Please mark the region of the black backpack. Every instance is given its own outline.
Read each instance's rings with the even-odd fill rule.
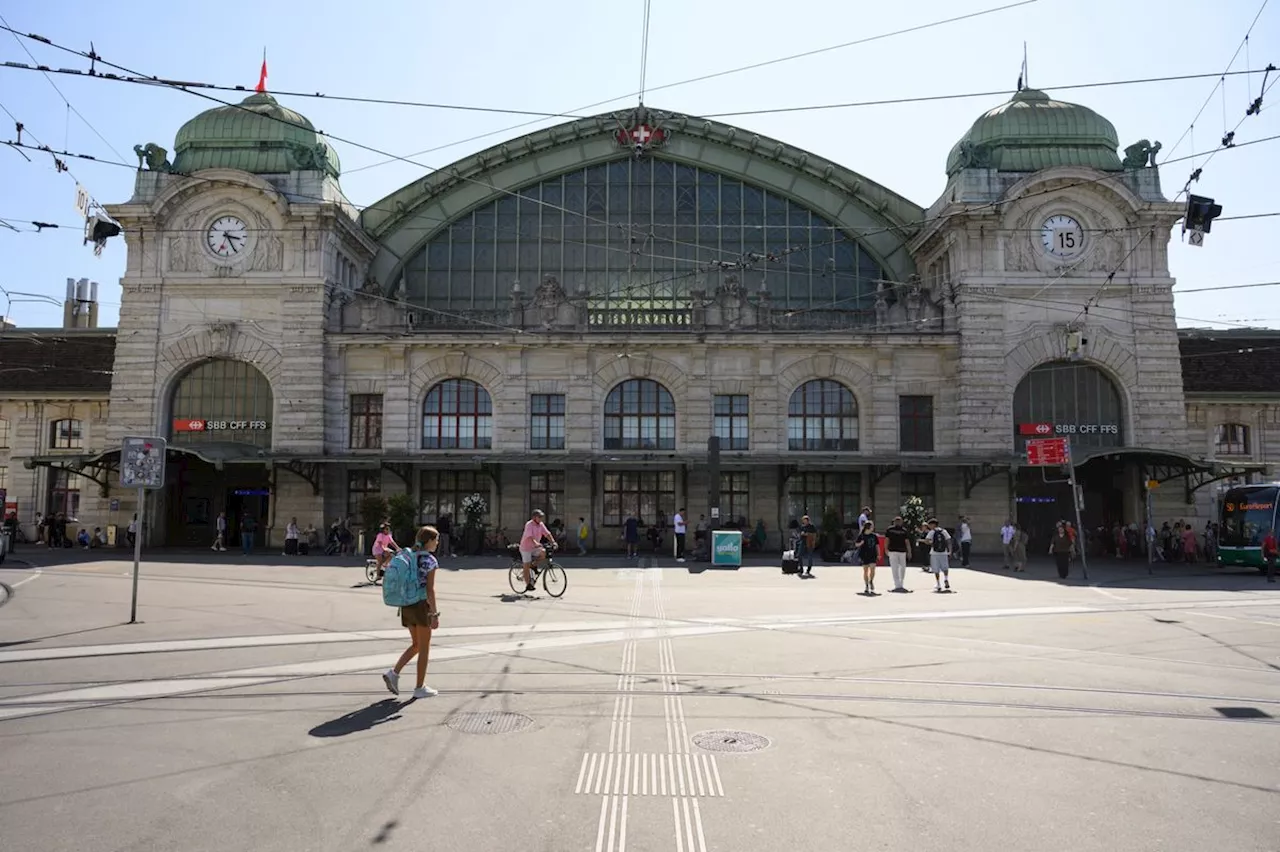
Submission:
[[[944,532],[940,529],[933,531],[932,540],[932,548],[933,552],[945,553],[947,550],[947,543]]]

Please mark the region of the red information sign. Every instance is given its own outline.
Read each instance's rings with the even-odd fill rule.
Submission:
[[[172,426],[174,432],[200,432],[205,431],[206,425],[206,421],[199,419],[174,419]]]
[[[1059,466],[1069,464],[1069,450],[1068,439],[1062,438],[1047,439],[1027,440],[1026,447],[1028,464],[1034,466]]]
[[[1051,423],[1021,423],[1019,426],[1019,434],[1027,436],[1048,436],[1054,433],[1054,425]]]

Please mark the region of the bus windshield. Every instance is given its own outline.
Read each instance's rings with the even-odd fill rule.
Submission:
[[[1223,500],[1222,511],[1221,545],[1231,547],[1260,547],[1265,532],[1273,526],[1278,489],[1277,487],[1250,489],[1235,489],[1228,491]]]

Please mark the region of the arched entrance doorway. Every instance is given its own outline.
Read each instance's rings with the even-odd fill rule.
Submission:
[[[1126,466],[1118,457],[1109,457],[1104,451],[1124,447],[1125,427],[1123,397],[1112,379],[1094,364],[1059,360],[1035,367],[1020,380],[1013,397],[1013,415],[1015,451],[1025,455],[1026,441],[1046,437],[1068,438],[1077,466],[1077,474],[1083,497],[1081,520],[1087,532],[1138,519],[1124,517],[1126,478]],[[1015,495],[1018,521],[1031,536],[1031,548],[1046,546],[1057,520],[1075,521],[1075,508],[1065,469],[1022,467],[1018,472]]]
[[[171,396],[169,440],[171,448],[180,451],[172,462],[166,494],[166,544],[178,546],[212,545],[216,534],[216,518],[225,511],[228,522],[228,549],[239,543],[242,529],[253,529],[255,544],[263,544],[270,518],[270,477],[264,458],[271,451],[274,399],[270,381],[256,368],[247,362],[214,358],[189,368],[174,384]]]

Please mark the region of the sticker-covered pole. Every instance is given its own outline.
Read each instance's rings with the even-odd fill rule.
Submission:
[[[130,624],[137,624],[137,606],[140,560],[145,512],[145,489],[138,488],[138,519],[135,530],[134,553]]]
[[[1083,497],[1083,491],[1078,482],[1076,468],[1074,462],[1074,455],[1068,442],[1068,450],[1069,472],[1073,501],[1075,509],[1077,538],[1080,548],[1080,555],[1082,564],[1083,578],[1088,582],[1087,547],[1087,539],[1086,532],[1082,525],[1081,512]]]

